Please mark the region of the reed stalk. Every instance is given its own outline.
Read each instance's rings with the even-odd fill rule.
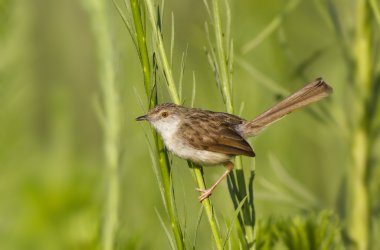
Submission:
[[[229,36],[230,17],[229,8],[227,1],[224,2],[226,10],[227,22],[226,32],[223,31],[221,19],[221,13],[219,4],[220,0],[214,0],[211,2],[212,8],[212,21],[214,29],[214,37],[216,50],[213,59],[218,76],[219,84],[227,112],[232,114],[234,111],[232,93],[232,81],[233,59],[233,45],[232,40]],[[234,204],[235,209],[237,210],[240,203],[244,202],[241,209],[238,216],[238,220],[241,228],[244,234],[245,242],[242,243],[250,249],[255,247],[255,230],[254,232],[255,217],[253,197],[252,183],[254,175],[254,170],[250,172],[251,174],[249,178],[251,183],[247,186],[241,157],[235,157],[235,174],[230,174],[229,179],[230,194]],[[211,51],[214,48],[210,48]],[[245,198],[247,202],[244,201]]]
[[[171,179],[171,167],[168,158],[168,154],[161,139],[156,132],[153,132],[155,140],[159,163],[164,194],[165,204],[171,223],[172,231],[175,238],[177,249],[184,249],[185,247],[182,230],[181,229],[174,203]],[[155,47],[157,51],[157,55],[158,63],[165,76],[167,89],[173,102],[177,104],[181,104],[181,99],[177,89],[167,55],[163,43],[163,39],[161,31],[157,23],[158,17],[154,14],[156,13],[153,2],[150,0],[146,0],[145,3],[147,14],[147,18],[151,26],[153,37]],[[148,99],[152,96],[153,91],[149,84],[150,84],[151,80],[149,72],[152,71],[149,61],[146,42],[146,35],[142,25],[143,21],[141,17],[139,6],[137,0],[131,0],[131,8],[133,15],[140,58],[142,64],[144,76],[144,83]],[[217,249],[222,249],[221,237],[210,201],[207,199],[203,201],[203,205],[206,212]],[[205,184],[204,183],[202,169],[198,167],[192,167],[198,188],[204,188]],[[151,103],[150,107],[156,106],[156,98],[151,98]]]
[[[90,0],[84,3],[90,8],[90,14],[93,28],[97,42],[97,53],[99,65],[99,71],[100,85],[103,99],[103,113],[101,116],[101,123],[103,126],[103,134],[106,175],[106,184],[105,211],[102,232],[102,249],[107,250],[114,249],[115,245],[116,237],[118,226],[119,204],[119,181],[118,172],[120,164],[119,160],[120,156],[120,147],[119,143],[120,133],[120,108],[119,97],[115,80],[115,74],[113,62],[113,47],[109,25],[109,18],[107,14],[107,1],[103,0],[96,1]]]
[[[185,247],[183,235],[176,209],[173,203],[173,192],[171,180],[171,168],[167,153],[162,140],[154,129],[152,129],[154,139],[158,158],[158,163],[160,170],[161,178],[161,182],[163,189],[164,199],[164,203],[171,223],[170,223],[176,244],[177,249],[185,249]],[[151,74],[152,70],[149,57],[146,40],[146,30],[144,30],[141,14],[139,2],[138,0],[130,0],[131,11],[133,16],[134,27],[136,34],[137,46],[143,73],[145,90],[149,105],[149,109],[153,107],[157,104],[157,99],[155,91],[151,87]]]
[[[347,218],[347,232],[351,241],[353,246],[357,249],[363,250],[368,249],[370,243],[369,240],[370,230],[371,206],[369,194],[369,183],[368,174],[371,155],[371,123],[372,118],[369,114],[371,113],[371,96],[373,92],[373,70],[372,45],[373,35],[371,23],[371,13],[369,2],[365,0],[358,0],[356,3],[356,25],[355,30],[356,32],[353,44],[354,76],[354,86],[352,91],[356,92],[355,96],[353,123],[351,135],[351,163],[348,172],[348,176]]]

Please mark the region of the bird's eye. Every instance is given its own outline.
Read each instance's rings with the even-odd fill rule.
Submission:
[[[168,117],[169,113],[166,111],[165,111],[161,113],[161,116],[164,118]]]

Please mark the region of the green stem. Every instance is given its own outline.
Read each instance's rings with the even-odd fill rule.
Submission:
[[[167,153],[162,140],[155,131],[156,147],[158,154],[159,163],[161,175],[162,182],[164,189],[164,193],[165,205],[168,212],[169,217],[171,221],[171,227],[175,238],[177,249],[185,249],[183,234],[178,220],[176,208],[173,205],[173,192],[171,182],[171,168]]]
[[[130,0],[130,3],[135,29],[141,64],[142,65],[144,80],[144,84],[146,93],[149,100],[149,108],[153,108],[155,104],[155,100],[152,95],[151,86],[151,70],[148,52],[146,42],[146,33],[143,28],[143,25],[141,17],[140,9],[138,0]]]
[[[149,19],[154,33],[157,40],[158,55],[158,59],[160,60],[162,68],[166,77],[168,89],[173,102],[177,104],[181,104],[181,101],[179,97],[170,66],[165,51],[162,39],[162,35],[155,22],[158,19],[155,17],[153,5],[151,0],[146,0],[145,2],[147,7]],[[210,202],[208,198],[203,202],[210,224],[211,228],[213,232],[215,242],[217,246],[221,245],[221,238],[218,230],[215,230],[215,227],[212,225],[216,225],[215,217],[213,216],[212,207]],[[204,182],[201,169],[197,168],[194,171],[197,184],[198,184],[198,188],[204,188]]]
[[[162,39],[162,35],[161,32],[157,26],[156,23],[157,18],[155,17],[153,5],[151,1],[147,0],[145,2],[147,9],[149,18],[152,28],[153,32],[155,35],[158,51],[158,58],[161,63],[162,68],[167,81],[167,85],[169,93],[173,102],[177,104],[181,104],[180,97],[179,97],[170,66],[165,51]],[[170,166],[167,157],[167,155],[161,140],[157,138],[157,150],[159,151],[159,155],[160,167],[163,180],[163,184],[165,189],[171,186],[170,183]],[[215,229],[216,222],[212,212],[212,207],[210,201],[206,198],[205,207],[206,213],[208,217],[213,233],[215,241],[217,246],[221,246],[221,238],[219,234],[219,231]],[[166,190],[165,195],[166,204],[170,217],[173,218],[175,215],[172,204],[171,193]],[[199,189],[200,188],[204,188],[204,182],[200,168],[194,170]],[[173,231],[175,236],[177,242],[182,235],[179,229],[175,229],[175,225],[172,219],[172,225]],[[178,247],[178,241],[177,244]]]
[[[107,172],[107,189],[105,207],[105,216],[102,240],[102,249],[109,250],[114,248],[117,229],[118,225],[119,187],[118,171],[119,163],[119,149],[120,127],[120,114],[117,91],[114,73],[114,67],[112,63],[113,52],[112,50],[113,46],[110,38],[107,11],[106,1],[103,0],[99,1],[91,1],[90,7],[92,8],[90,13],[93,13],[92,18],[92,22],[97,40],[97,48],[99,63],[100,84],[104,102],[104,114],[102,122],[104,125],[104,145],[105,161]]]
[[[185,248],[182,231],[177,217],[175,208],[173,205],[173,196],[170,174],[170,163],[168,159],[166,151],[162,140],[153,129],[153,135],[155,139],[156,149],[158,155],[158,159],[160,170],[162,183],[164,191],[164,200],[166,209],[170,218],[172,231],[176,242],[177,249],[183,249]],[[143,28],[139,5],[138,0],[131,0],[130,3],[133,16],[139,51],[141,64],[142,64],[144,78],[144,82],[146,93],[149,103],[150,108],[155,106],[156,98],[153,98],[152,91],[150,86],[151,76],[151,72],[148,53],[146,42],[146,37],[145,32]]]
[[[222,91],[225,101],[226,108],[228,113],[234,113],[231,91],[231,81],[229,72],[228,61],[225,50],[219,7],[219,0],[212,0],[213,17],[214,31],[215,35],[216,47],[216,51],[218,70]],[[252,206],[251,208],[247,202],[242,206],[243,225],[240,226],[244,228],[246,244],[249,248],[254,247],[255,236],[254,233],[254,218],[252,218],[253,213],[254,209],[252,200]],[[236,194],[235,194],[238,200],[239,201],[235,204],[239,204],[247,195],[246,183],[242,164],[241,157],[236,157],[235,162],[235,170],[236,174],[237,190],[234,190]],[[230,55],[229,60],[233,57]],[[227,39],[231,39],[228,36]]]
[[[226,55],[223,43],[223,32],[221,26],[221,22],[219,10],[219,3],[218,5],[219,0],[212,0],[213,12],[213,19],[216,43],[216,49],[217,47],[216,53],[218,58],[219,64],[220,69],[219,74],[221,82],[222,90],[226,102],[227,112],[233,113],[233,107],[231,95],[231,91],[229,77],[227,61]]]
[[[155,39],[156,39],[159,57],[158,57],[160,61],[164,71],[166,77],[168,90],[170,95],[173,102],[177,104],[181,104],[181,101],[179,97],[170,66],[166,55],[165,50],[163,43],[162,36],[161,32],[157,26],[156,22],[157,18],[155,16],[155,12],[153,7],[152,0],[147,0],[145,1],[147,8],[150,22],[153,30],[153,34],[155,34]]]
[[[371,118],[368,114],[370,108],[368,104],[372,93],[373,87],[372,74],[373,70],[372,57],[372,38],[370,6],[368,0],[358,0],[356,8],[356,35],[354,45],[355,72],[356,98],[354,128],[352,132],[351,147],[352,162],[348,172],[347,221],[347,231],[350,238],[354,244],[356,249],[362,250],[368,249],[369,245],[370,213],[369,184],[368,185],[367,175],[369,167],[370,157],[370,150]]]
[[[349,196],[347,197],[348,203],[348,209],[347,228],[348,234],[357,249],[364,250],[368,249],[369,225],[369,221],[370,217],[369,212],[370,211],[369,204],[369,193],[367,184],[365,183],[366,179],[366,175],[368,158],[368,140],[366,132],[362,127],[353,133],[351,152],[352,157],[352,166],[348,172],[348,178]]]
[[[103,41],[99,42],[101,51],[103,51],[101,66],[104,71],[101,80],[102,89],[104,94],[105,114],[105,147],[106,163],[108,171],[108,190],[107,205],[104,236],[103,249],[113,249],[117,229],[119,196],[119,182],[118,175],[119,157],[118,140],[120,132],[119,109],[119,104],[117,101],[117,92],[114,79],[114,73],[112,63],[112,45],[107,30],[108,30],[107,19],[104,8],[103,7],[101,13],[102,19],[99,20],[99,37]]]
[[[209,199],[206,199],[202,201],[202,203],[206,212],[211,229],[215,242],[217,250],[222,250],[223,246],[221,238],[219,232],[219,230],[213,208],[211,204]],[[201,167],[196,165],[192,165],[193,172],[195,176],[196,182],[199,188],[203,190],[205,190],[206,189],[203,177],[202,169]]]
[[[372,64],[372,28],[370,14],[371,10],[369,4],[367,0],[358,0],[356,8],[357,12],[356,35],[354,47],[354,53],[356,64],[356,83],[362,87],[366,91],[365,93],[361,93],[365,99],[369,97],[371,93],[373,83],[372,78],[372,73],[373,69]]]

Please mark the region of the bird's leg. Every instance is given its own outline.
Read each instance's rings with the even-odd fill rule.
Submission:
[[[224,164],[226,168],[226,170],[223,174],[215,183],[211,188],[207,189],[206,190],[197,188],[196,190],[202,193],[202,195],[198,197],[199,201],[201,202],[205,199],[209,197],[212,193],[213,191],[222,180],[233,170],[234,166],[234,165],[232,162],[228,161],[228,162]]]

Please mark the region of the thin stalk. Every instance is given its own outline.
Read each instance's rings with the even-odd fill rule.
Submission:
[[[370,6],[367,0],[358,0],[356,7],[356,35],[354,45],[355,75],[355,91],[360,90],[356,95],[356,99],[354,127],[352,132],[351,147],[352,162],[348,172],[348,187],[349,189],[347,201],[347,233],[357,249],[369,249],[370,209],[369,186],[367,176],[369,170],[370,154],[370,149],[371,119],[368,115],[368,104],[373,90],[372,71],[373,73],[372,52],[372,33],[370,21]]]
[[[368,157],[368,138],[365,130],[362,126],[354,132],[351,146],[352,164],[348,172],[348,188],[349,190],[347,199],[348,203],[347,208],[348,209],[347,216],[347,231],[351,240],[357,248],[355,249],[363,250],[368,249],[369,225],[369,221],[370,217],[369,212],[370,211],[369,204],[369,192],[367,184],[365,183],[366,177],[365,179]]]
[[[105,206],[105,215],[102,239],[102,249],[109,250],[114,249],[116,234],[118,226],[119,202],[119,181],[118,177],[119,157],[120,119],[120,113],[118,99],[119,99],[116,86],[114,68],[112,61],[113,55],[113,46],[109,31],[109,27],[107,13],[107,1],[90,1],[88,6],[91,8],[90,13],[92,13],[92,23],[97,40],[97,50],[99,62],[100,85],[103,96],[104,113],[102,122],[104,135],[104,149],[106,170],[107,182],[107,188]]]
[[[155,13],[153,6],[152,0],[146,0],[145,3],[147,8],[148,14],[148,18],[150,21],[156,40],[156,45],[158,49],[158,59],[160,60],[162,69],[166,78],[168,90],[170,95],[173,102],[177,104],[182,104],[176,87],[171,69],[167,57],[163,43],[162,39],[162,35],[155,22],[156,18],[154,13]],[[215,230],[214,224],[215,226],[217,224],[215,216],[213,216],[212,206],[208,198],[201,203],[204,205],[212,231],[214,240],[218,249],[223,249],[217,246],[221,246],[221,238],[219,230]],[[202,169],[200,168],[194,168],[194,172],[198,188],[204,188],[205,186],[203,178]]]
[[[185,249],[183,235],[175,208],[172,201],[172,188],[170,174],[170,163],[162,140],[153,129],[152,132],[155,139],[156,150],[158,154],[158,159],[164,193],[164,199],[165,205],[171,224],[172,231],[176,242],[177,249]],[[156,98],[153,98],[152,94],[153,92],[150,87],[151,79],[151,67],[149,62],[149,58],[146,41],[146,34],[143,28],[142,20],[138,0],[131,0],[130,2],[134,23],[141,64],[143,69],[144,80],[144,84],[150,108],[154,107],[156,104]]]
[[[219,75],[221,82],[222,92],[224,96],[227,112],[233,113],[233,107],[231,93],[231,88],[230,84],[227,59],[224,47],[223,36],[219,7],[219,0],[213,0],[212,2],[214,30],[216,43],[216,52],[217,58],[219,62],[218,66],[220,67]]]
[[[206,212],[211,229],[212,233],[214,236],[216,247],[219,250],[223,249],[223,245],[222,240],[219,235],[219,230],[215,216],[212,205],[211,204],[209,199],[205,199],[202,203]],[[195,175],[196,182],[199,188],[204,190],[206,189],[203,177],[202,167],[201,166],[193,165],[192,167],[194,175]]]
[[[173,102],[177,104],[181,104],[181,101],[178,94],[176,85],[175,84],[172,72],[168,59],[166,55],[161,32],[157,26],[156,22],[157,18],[156,18],[154,13],[155,13],[153,6],[152,0],[147,0],[145,1],[148,12],[149,17],[148,18],[151,24],[151,26],[153,30],[153,34],[155,34],[156,44],[157,42],[157,47],[162,68],[165,73],[166,80],[169,93]]]
[[[131,12],[132,12],[135,29],[139,54],[142,68],[143,72],[145,90],[149,103],[149,108],[153,108],[155,104],[155,100],[152,95],[151,84],[151,69],[148,51],[146,41],[146,34],[143,28],[143,24],[142,22],[139,4],[139,0],[130,0]]]
[[[173,193],[171,179],[171,169],[170,162],[168,158],[168,155],[163,142],[156,132],[153,131],[155,139],[156,145],[156,149],[158,153],[158,157],[160,170],[161,174],[162,184],[164,188],[164,194],[165,204],[169,217],[171,221],[171,227],[175,238],[177,249],[185,249],[185,247],[183,235],[177,215],[177,212],[173,203]]]
[[[101,81],[102,90],[104,95],[104,105],[105,119],[104,123],[105,127],[105,149],[106,163],[108,171],[108,186],[106,206],[106,214],[105,227],[103,239],[103,249],[113,249],[118,223],[119,187],[118,171],[119,163],[119,155],[118,140],[120,132],[119,107],[118,98],[115,81],[114,80],[114,72],[112,62],[112,45],[110,37],[108,33],[108,21],[106,14],[105,6],[101,6],[100,10],[99,29],[99,48],[102,58],[100,67],[104,69],[103,70]],[[100,1],[101,4],[104,1]]]
[[[212,14],[216,46],[216,54],[217,64],[221,88],[226,107],[228,113],[234,113],[231,90],[232,88],[229,69],[229,65],[232,65],[232,62],[228,62],[228,60],[232,60],[232,50],[229,57],[227,58],[227,54],[225,50],[229,50],[231,48],[225,48],[223,38],[223,34],[219,6],[219,0],[212,0]],[[255,236],[254,231],[254,205],[252,200],[250,203],[244,203],[242,207],[239,221],[244,232],[246,241],[248,247],[254,247]],[[237,184],[232,185],[234,188],[235,194],[230,194],[237,197],[231,197],[234,201],[235,207],[247,196],[247,189],[241,157],[236,157],[235,162],[236,181],[234,176],[230,176],[232,182]],[[228,36],[227,39],[231,39]]]

